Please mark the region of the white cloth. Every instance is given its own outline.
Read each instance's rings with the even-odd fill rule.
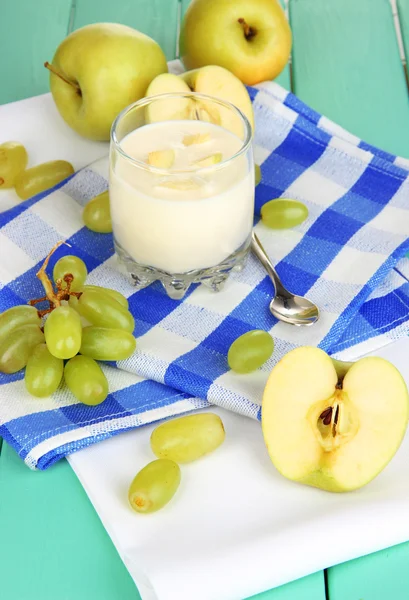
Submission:
[[[226,437],[224,444],[212,454],[196,462],[181,466],[182,482],[173,500],[159,512],[148,515],[135,514],[127,504],[127,490],[134,475],[155,456],[150,449],[149,438],[154,426],[149,426],[112,438],[71,455],[68,460],[78,476],[137,586],[143,600],[240,600],[330,566],[409,540],[409,433],[388,467],[372,482],[360,490],[346,494],[333,494],[287,481],[274,468],[268,457],[259,423],[222,409],[212,408],[225,423]],[[375,353],[394,362],[409,384],[409,339],[405,338]]]

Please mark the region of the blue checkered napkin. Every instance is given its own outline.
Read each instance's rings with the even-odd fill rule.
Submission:
[[[258,222],[257,231],[286,285],[297,294],[307,295],[321,307],[321,320],[311,328],[294,328],[276,321],[267,308],[274,288],[260,266],[252,257],[242,273],[233,274],[224,292],[215,295],[202,286],[193,287],[182,302],[169,299],[157,283],[137,293],[116,269],[111,234],[94,234],[82,227],[81,212],[87,200],[107,188],[107,160],[101,160],[55,188],[0,215],[0,311],[43,294],[35,274],[53,243],[66,238],[73,248],[61,247],[51,261],[50,270],[61,255],[75,253],[84,259],[90,272],[89,282],[116,288],[127,296],[136,321],[137,351],[130,359],[103,368],[108,377],[111,393],[105,402],[95,408],[78,404],[64,386],[50,399],[38,400],[26,394],[22,373],[0,376],[0,434],[13,446],[30,467],[44,469],[63,456],[102,439],[140,425],[214,403],[247,416],[259,418],[261,394],[270,369],[287,351],[301,344],[314,344],[345,358],[373,350],[409,332],[409,261],[403,257],[409,249],[409,162],[374,149],[317,114],[277,85],[269,83],[250,90],[256,118],[255,157],[262,166],[263,179],[256,192],[256,222],[262,204],[278,196],[297,198],[309,207],[309,219],[293,230],[271,232]],[[227,370],[226,353],[233,340],[255,327],[270,331],[275,340],[274,356],[256,373],[242,377]]]

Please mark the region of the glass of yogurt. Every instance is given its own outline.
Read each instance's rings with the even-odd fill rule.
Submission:
[[[159,279],[170,297],[182,298],[191,283],[203,283],[216,291],[220,290],[232,269],[242,269],[249,251],[254,209],[254,169],[251,126],[243,113],[230,103],[202,94],[182,92],[166,94],[145,98],[125,109],[114,122],[111,133],[109,194],[115,249],[121,266],[136,287],[142,288]]]

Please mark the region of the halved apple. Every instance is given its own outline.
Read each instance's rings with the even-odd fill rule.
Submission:
[[[278,471],[289,479],[334,492],[350,491],[364,486],[380,473],[396,453],[407,428],[409,412],[409,395],[405,382],[397,369],[385,359],[374,357],[363,358],[354,363],[333,362],[324,351],[312,347],[300,347],[286,354],[272,370],[264,392],[262,406],[262,426],[265,442],[271,459]]]
[[[190,91],[209,95],[230,102],[242,111],[249,121],[252,128],[254,128],[254,118],[251,100],[245,87],[237,77],[222,67],[216,66],[207,66],[202,68],[184,73],[179,76],[168,73],[161,74],[152,81],[147,90],[146,96],[153,96],[166,93]],[[220,125],[242,138],[243,128],[238,116],[222,106],[199,100],[181,98],[159,101],[148,106],[147,114],[149,122],[154,122],[169,119],[187,119],[196,117],[201,120]]]
[[[149,123],[168,120],[181,120],[190,118],[194,106],[194,102],[190,98],[177,98],[158,100],[152,103],[147,106],[146,116]],[[161,94],[179,92],[191,92],[190,88],[179,76],[169,73],[163,73],[164,77],[158,76],[152,81],[148,87],[145,95],[146,97],[155,96]]]
[[[179,76],[188,84],[190,89],[198,93],[206,94],[231,103],[242,111],[249,121],[252,128],[254,129],[254,116],[251,101],[246,88],[238,78],[225,68],[213,65],[210,65],[184,73]],[[238,117],[223,107],[217,107],[218,116],[217,123],[236,134],[242,137],[242,127]],[[215,106],[208,103],[201,103],[203,110],[207,111],[210,116],[215,120]]]

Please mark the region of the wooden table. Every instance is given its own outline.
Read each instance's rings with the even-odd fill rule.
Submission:
[[[139,596],[131,579],[103,528],[83,489],[65,459],[44,473],[31,473],[10,448],[4,443],[0,458],[0,599],[12,600],[137,600]],[[280,76],[279,82],[317,110],[365,140],[395,154],[409,157],[409,103],[407,81],[396,39],[393,17],[388,0],[289,0],[289,13],[294,39],[292,66]],[[47,92],[47,76],[42,67],[44,60],[50,60],[56,47],[69,30],[95,21],[116,21],[128,24],[158,39],[170,60],[176,56],[176,33],[179,16],[187,7],[189,0],[78,0],[2,0],[0,24],[0,102],[4,103]],[[407,600],[409,596],[409,542],[332,568],[259,595],[257,600]],[[403,43],[409,59],[409,0],[397,0]]]

